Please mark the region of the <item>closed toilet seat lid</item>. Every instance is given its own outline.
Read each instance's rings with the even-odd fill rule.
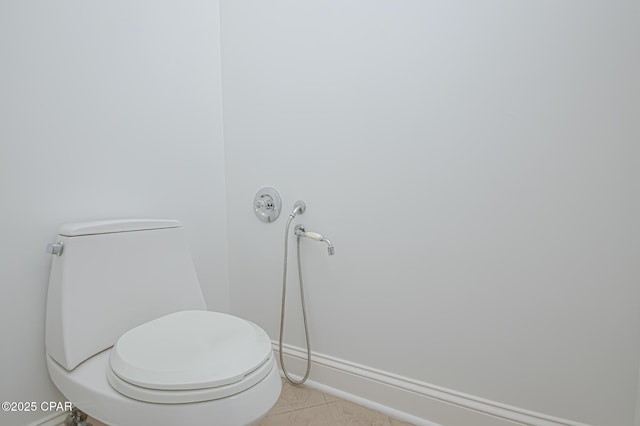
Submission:
[[[169,390],[181,390],[202,389],[223,386],[240,381],[247,375],[263,364],[272,354],[270,338],[261,328],[250,322],[230,315],[207,311],[181,311],[161,317],[130,330],[121,336],[111,351],[110,366],[113,373],[123,380],[134,385],[150,389]]]

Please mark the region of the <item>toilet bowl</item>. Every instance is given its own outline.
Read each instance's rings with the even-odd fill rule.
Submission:
[[[47,305],[46,341],[46,361],[52,381],[70,402],[93,417],[111,426],[196,424],[243,425],[254,423],[267,413],[277,400],[281,390],[281,382],[268,334],[256,324],[234,316],[207,310],[179,222],[159,220],[115,220],[66,225],[60,228],[57,252],[52,264]]]
[[[67,371],[47,354],[46,359],[50,376],[55,385],[69,401],[92,417],[110,426],[145,425],[164,426],[208,424],[213,425],[245,425],[256,422],[270,410],[277,400],[281,389],[281,379],[277,368],[271,368],[266,377],[262,381],[240,393],[219,399],[191,403],[161,404],[139,401],[125,396],[117,391],[109,384],[106,373],[109,367],[110,348],[85,361],[72,371]]]

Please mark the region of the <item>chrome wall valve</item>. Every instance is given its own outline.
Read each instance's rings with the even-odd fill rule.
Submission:
[[[282,205],[281,199],[277,191],[274,188],[266,187],[259,190],[254,198],[254,211],[258,219],[266,223],[270,223],[276,220],[279,216]]]

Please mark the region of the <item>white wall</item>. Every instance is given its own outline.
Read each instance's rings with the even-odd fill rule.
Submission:
[[[625,426],[633,424],[640,345],[639,202],[638,3],[630,1],[454,1],[229,1],[221,2],[224,115],[232,312],[257,321],[277,339],[281,282],[282,238],[286,217],[296,199],[305,199],[309,210],[296,221],[333,239],[337,254],[330,259],[321,245],[304,240],[304,266],[314,351],[529,410],[596,425]],[[255,219],[250,204],[257,188],[274,185],[283,195],[285,215],[268,226]],[[304,347],[295,285],[293,280],[286,342]]]
[[[228,310],[225,214],[228,218],[231,311],[260,323],[277,339],[284,217],[269,226],[256,221],[251,210],[251,198],[261,185],[276,185],[285,199],[285,215],[298,197],[308,202],[308,212],[297,220],[335,240],[337,255],[329,259],[323,246],[306,240],[303,250],[313,346],[318,352],[526,409],[598,425],[632,425],[640,355],[638,236],[638,103],[638,5],[631,1],[505,2],[357,1],[223,1],[222,31],[225,108],[225,146],[223,150],[217,2],[35,2],[11,0],[0,3],[0,216],[3,236],[0,251],[2,334],[0,400],[43,401],[61,398],[49,381],[44,362],[43,331],[49,258],[43,251],[60,223],[109,217],[148,216],[176,218],[184,221],[207,301],[214,310]],[[295,287],[291,285],[287,342],[303,347]],[[0,424],[26,424],[46,416],[41,412],[0,416]],[[225,212],[225,149],[227,205]]]
[[[44,315],[50,257],[44,251],[47,242],[54,241],[57,227],[65,222],[117,217],[154,217],[179,219],[184,223],[207,302],[214,310],[228,310],[228,292],[224,195],[224,153],[222,139],[218,6],[216,1],[126,1],[98,2],[73,1],[41,2],[11,0],[0,2],[0,178],[1,209],[0,280],[2,291],[0,302],[2,342],[0,354],[0,399],[11,401],[47,401],[61,398],[49,380],[44,360]],[[26,425],[49,414],[40,412],[10,415],[0,412],[0,425]]]

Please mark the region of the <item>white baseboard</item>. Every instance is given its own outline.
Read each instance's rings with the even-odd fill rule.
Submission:
[[[539,426],[590,426],[585,424],[530,411],[466,394],[329,356],[312,352],[312,372],[307,385],[386,414],[397,419],[424,426],[512,426],[516,425]],[[283,354],[288,370],[303,372],[306,366],[306,352],[299,348],[283,344]],[[273,341],[274,352],[278,353],[278,343]]]
[[[35,422],[30,424],[29,426],[62,426],[67,416],[68,412],[63,412],[61,413],[53,413],[46,417]]]

